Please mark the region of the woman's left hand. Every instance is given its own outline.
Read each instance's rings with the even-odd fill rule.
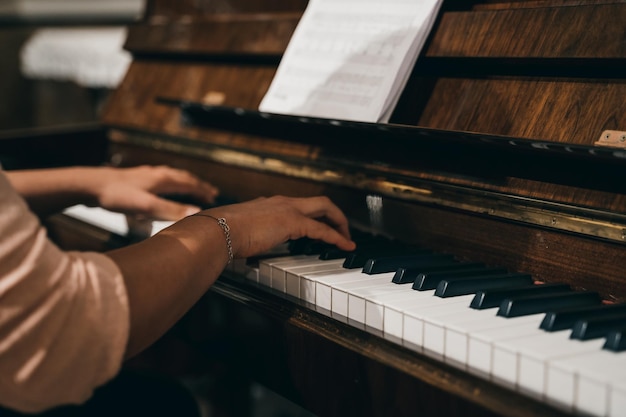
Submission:
[[[216,187],[185,170],[176,169],[166,166],[140,166],[129,168],[103,168],[102,176],[98,181],[98,185],[95,189],[97,205],[109,210],[163,220],[177,220],[200,211],[200,206],[182,203],[161,197],[165,195],[182,195],[203,205],[212,204],[219,193]]]

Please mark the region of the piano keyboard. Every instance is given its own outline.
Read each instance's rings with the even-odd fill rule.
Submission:
[[[262,259],[255,268],[242,261],[235,262],[230,269],[271,291],[302,302],[317,311],[373,333],[412,350],[429,356],[574,414],[600,416],[626,416],[626,356],[624,343],[613,341],[614,349],[608,349],[609,337],[620,340],[622,328],[626,327],[626,305],[603,305],[596,293],[572,291],[567,285],[534,283],[526,274],[503,273],[503,269],[482,267],[473,264],[466,267],[453,259],[447,261],[448,270],[440,260],[429,261],[423,252],[414,256],[413,265],[406,255],[397,257],[399,264],[393,272],[365,273],[375,261],[361,268],[344,268],[345,258],[321,261],[320,254],[293,254]],[[614,324],[591,335],[577,335],[580,339],[572,339],[573,328],[591,329],[607,316]],[[569,318],[569,324],[560,330],[548,331],[541,328],[546,317]],[[394,283],[393,278],[408,271],[409,275],[423,281],[430,276],[435,280],[420,291],[415,280],[400,284]],[[382,263],[389,261],[388,257],[376,258],[372,251],[370,258]],[[487,308],[470,308],[482,300]]]
[[[291,243],[291,254],[262,258],[255,267],[245,260],[235,260],[229,267],[229,271],[256,283],[261,287],[307,306],[328,316],[377,335],[393,342],[572,413],[596,416],[626,416],[626,344],[626,304],[603,305],[595,293],[576,292],[561,284],[536,284],[530,276],[474,263],[461,263],[450,257],[398,244],[378,245],[360,244],[356,254],[338,254],[331,248],[303,240]],[[172,222],[157,222],[135,231],[123,215],[81,206],[68,209],[66,214],[118,234],[152,235]],[[556,331],[542,330],[551,327]]]

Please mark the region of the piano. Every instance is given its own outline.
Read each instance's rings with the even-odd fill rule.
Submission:
[[[215,359],[241,380],[256,381],[319,416],[495,416],[626,415],[626,354],[624,346],[626,279],[622,262],[626,253],[626,77],[626,2],[611,0],[444,1],[432,31],[388,124],[373,124],[265,114],[257,110],[307,2],[276,0],[181,1],[151,0],[142,21],[131,27],[125,46],[134,58],[122,83],[110,97],[101,119],[108,143],[101,162],[112,165],[167,164],[189,170],[219,186],[224,196],[236,201],[276,194],[299,196],[326,194],[348,214],[362,248],[378,247],[362,255],[359,267],[345,268],[350,254],[338,254],[311,241],[293,242],[259,258],[236,261],[174,331],[196,352],[185,364],[191,370]],[[65,247],[103,249],[133,240],[63,214],[49,219],[50,235]],[[593,333],[597,325],[608,322],[610,330]],[[227,392],[246,392],[234,381]],[[168,354],[165,362],[186,361]]]

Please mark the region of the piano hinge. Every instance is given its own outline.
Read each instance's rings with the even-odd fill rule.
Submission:
[[[608,130],[604,130],[599,139],[595,143],[595,145],[600,146],[626,148],[626,131]]]

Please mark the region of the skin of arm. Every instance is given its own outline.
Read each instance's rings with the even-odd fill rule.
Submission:
[[[177,220],[200,210],[197,206],[182,204],[159,197],[160,194],[180,194],[192,197],[200,203],[208,204],[213,203],[218,191],[215,187],[186,171],[163,166],[141,166],[130,168],[92,167],[76,167],[30,170],[4,171],[12,185],[27,202],[32,210],[41,217],[52,214],[72,205],[79,204],[102,207],[114,211],[165,220]]]
[[[146,240],[108,253],[109,257],[119,266],[125,281],[130,307],[130,334],[126,356],[131,357],[154,342],[191,308],[216,280],[228,262],[228,255],[224,232],[215,219],[206,216],[225,218],[229,226],[234,257],[243,258],[264,252],[281,243],[306,236],[333,244],[344,250],[353,250],[356,246],[350,239],[347,220],[342,212],[326,197],[292,198],[278,196],[253,200],[249,202],[211,209],[184,219]]]

